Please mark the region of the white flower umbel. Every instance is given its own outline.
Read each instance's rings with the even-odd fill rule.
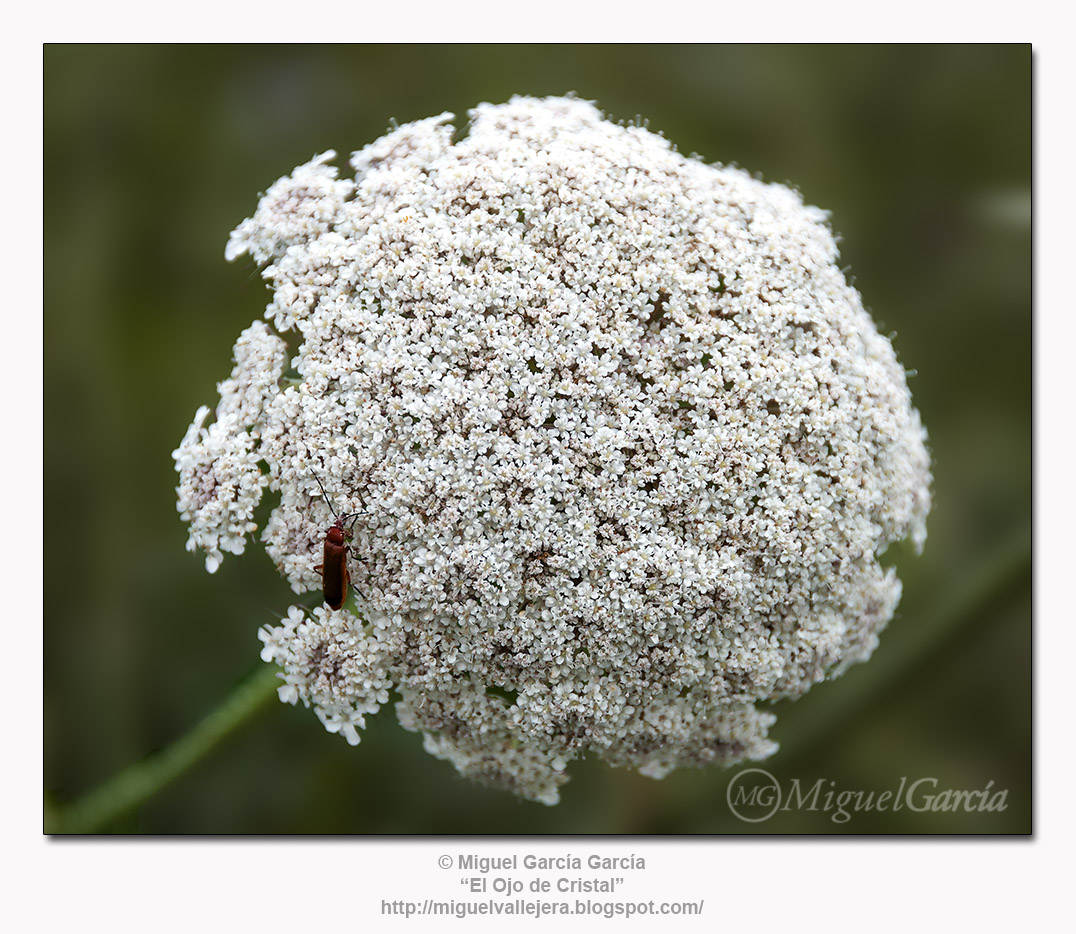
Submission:
[[[841,271],[825,215],[788,188],[684,156],[645,128],[613,124],[580,99],[518,99],[473,110],[468,134],[454,141],[448,114],[398,128],[351,157],[354,179],[339,180],[329,151],[274,184],[228,242],[227,257],[250,253],[274,289],[266,316],[279,334],[292,333],[294,380],[283,380],[285,345],[263,322],[244,331],[212,425],[202,408],[177,452],[179,507],[212,572],[225,552],[240,553],[265,486],[281,496],[261,539],[295,592],[317,591],[324,533],[333,522],[319,480],[339,513],[353,514],[352,603],[337,611],[292,609],[281,627],[261,630],[265,658],[283,668],[282,700],[311,704],[327,728],[358,742],[356,728],[397,690],[399,720],[466,775],[545,803],[556,803],[567,763],[586,752],[657,778],[678,767],[759,759],[773,753],[765,702],[795,695],[871,654],[899,599],[900,583],[876,558],[893,541],[924,541],[930,477],[925,435],[889,340],[880,336]]]

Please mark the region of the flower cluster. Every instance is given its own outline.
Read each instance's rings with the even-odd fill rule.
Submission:
[[[357,728],[396,690],[399,720],[464,774],[534,800],[555,804],[569,762],[586,752],[657,778],[676,768],[759,759],[773,752],[765,701],[794,696],[871,654],[899,599],[900,581],[876,557],[894,540],[924,541],[930,477],[924,434],[900,365],[841,272],[825,214],[785,187],[683,156],[646,128],[613,124],[580,99],[518,99],[473,109],[467,135],[454,139],[449,114],[399,127],[352,156],[353,178],[340,179],[328,151],[274,184],[228,242],[227,257],[251,254],[274,290],[265,318],[242,334],[212,425],[201,408],[177,452],[179,507],[212,572],[225,551],[240,553],[265,487],[281,497],[262,534],[268,553],[296,592],[317,591],[321,546],[335,510],[354,515],[350,573],[355,601],[338,611],[292,609],[281,626],[262,630],[263,658],[283,667],[282,700],[312,705],[327,728],[358,742]],[[292,332],[294,379],[285,379],[285,335]]]

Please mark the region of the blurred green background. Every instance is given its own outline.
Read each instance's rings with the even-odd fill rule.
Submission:
[[[590,761],[572,764],[560,805],[549,809],[471,784],[422,751],[421,737],[401,730],[390,707],[373,719],[357,749],[323,730],[311,712],[274,703],[184,777],[103,830],[133,833],[470,833],[1028,833],[1032,819],[1030,515],[1031,511],[1031,199],[1032,56],[1029,46],[89,46],[44,47],[45,241],[45,527],[66,530],[63,563],[49,566],[45,589],[44,764],[47,807],[62,806],[190,729],[259,663],[257,629],[285,610],[293,595],[258,550],[228,560],[214,577],[184,547],[186,531],[175,510],[173,451],[199,405],[216,403],[215,383],[229,375],[233,340],[263,309],[269,295],[253,264],[223,260],[226,237],[272,181],[326,148],[348,153],[381,135],[389,125],[452,110],[461,122],[475,102],[576,91],[617,119],[645,118],[682,150],[795,184],[808,202],[830,209],[849,271],[883,333],[892,334],[932,442],[936,500],[923,557],[892,548],[905,587],[902,605],[871,662],[777,710],[780,752],[763,765],[781,781],[882,793],[906,778],[935,777],[938,789],[1007,789],[1006,810],[996,813],[861,812],[842,825],[821,811],[781,811],[766,823],[744,824],[729,812],[725,787],[737,770],[674,773],[660,783]]]

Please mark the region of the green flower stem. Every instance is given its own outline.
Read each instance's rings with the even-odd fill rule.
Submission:
[[[164,749],[129,767],[78,801],[52,812],[46,807],[46,834],[84,834],[97,832],[128,812],[138,807],[195,765],[230,735],[251,720],[276,694],[276,689],[281,683],[275,666],[259,665],[255,672],[239,684],[228,698],[186,735]]]

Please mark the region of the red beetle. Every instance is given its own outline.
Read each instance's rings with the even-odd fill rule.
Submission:
[[[323,595],[325,603],[333,610],[341,609],[346,599],[350,575],[347,565],[347,560],[350,553],[350,530],[345,531],[344,524],[350,518],[354,523],[358,513],[341,515],[337,514],[330,501],[320,480],[315,477],[322,488],[324,498],[335,518],[335,522],[326,533],[323,549],[323,563],[318,565],[313,569],[323,578]]]

